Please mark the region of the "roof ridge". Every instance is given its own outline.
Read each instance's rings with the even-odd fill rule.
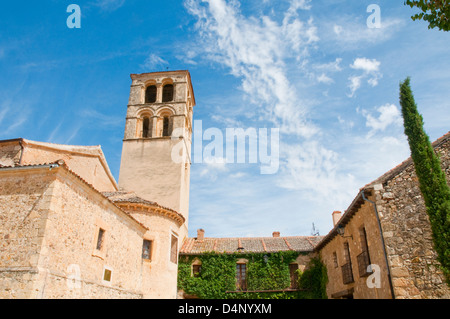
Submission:
[[[410,155],[408,158],[393,168],[389,170],[371,182],[363,186],[360,190],[364,189],[370,186],[381,183],[385,183],[396,175],[400,173],[402,170],[408,166],[413,163],[412,157]],[[431,143],[434,150],[447,140],[450,139],[450,131],[445,134],[433,142]]]
[[[311,245],[314,250],[315,246],[310,239],[310,237],[305,238],[307,239],[307,240]]]
[[[262,237],[261,242],[263,246],[264,251],[267,252],[267,247],[265,243],[263,238]]]
[[[293,250],[292,247],[289,242],[288,242],[286,237],[282,237],[284,240],[286,244],[290,250]],[[309,239],[308,240],[309,242]]]

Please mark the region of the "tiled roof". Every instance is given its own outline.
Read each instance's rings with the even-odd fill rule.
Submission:
[[[184,242],[180,252],[181,255],[193,255],[202,254],[210,252],[225,253],[257,253],[285,251],[310,252],[314,249],[315,245],[323,238],[319,236],[312,237],[304,236],[295,236],[291,237],[277,237],[241,238],[204,238],[203,240],[199,240],[196,238],[187,238]]]
[[[119,191],[111,192],[102,192],[102,194],[117,205],[120,206],[127,206],[131,204],[142,205],[154,208],[165,211],[167,216],[171,217],[176,220],[182,225],[185,221],[184,216],[179,213],[171,208],[165,207],[157,203],[158,202],[149,201],[140,197],[133,192],[122,190]]]

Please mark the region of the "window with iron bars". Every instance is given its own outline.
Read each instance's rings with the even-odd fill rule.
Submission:
[[[354,282],[350,253],[349,245],[346,241],[346,243],[344,243],[344,256],[346,263],[341,267],[342,271],[343,281],[344,284],[348,284]]]

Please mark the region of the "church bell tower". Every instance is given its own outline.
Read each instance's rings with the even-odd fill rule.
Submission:
[[[132,80],[128,105],[119,179],[119,187],[136,193],[139,197],[176,211],[182,215],[186,221],[180,235],[187,236],[187,226],[189,207],[189,195],[193,109],[195,100],[189,71],[168,71],[130,75]]]

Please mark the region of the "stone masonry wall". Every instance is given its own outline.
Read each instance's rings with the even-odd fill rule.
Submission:
[[[0,175],[0,298],[28,298],[32,289],[33,282],[37,272],[37,268],[49,207],[48,199],[51,195],[50,184],[54,178],[46,174],[37,174],[35,179],[31,180],[26,176],[18,173],[2,171]]]
[[[142,298],[142,242],[145,229],[100,195],[83,183],[79,182],[71,174],[61,170],[54,186],[54,195],[52,199],[39,266],[49,274],[46,278],[45,285],[39,288],[43,298],[124,298]],[[99,227],[105,230],[103,243],[101,252],[96,249]],[[80,287],[74,287],[68,280],[79,270]],[[104,282],[103,276],[105,267],[112,271],[111,282]]]
[[[345,291],[353,291],[353,297],[356,299],[391,299],[390,288],[387,273],[387,267],[384,258],[380,237],[380,233],[373,206],[366,201],[352,218],[345,226],[345,237],[337,235],[325,246],[321,249],[320,253],[322,260],[327,268],[329,281],[327,285],[327,294],[329,298],[337,298],[336,295],[340,295]],[[360,233],[363,226],[366,232],[368,249],[370,259],[370,263],[378,266],[379,270],[380,282],[378,287],[374,286],[369,286],[367,282],[369,278],[359,274],[358,256],[363,252],[364,246]],[[349,246],[351,266],[354,282],[344,284],[342,267],[347,263],[344,251],[344,246],[346,242]],[[374,196],[369,196],[370,200],[374,201]],[[336,260],[333,258],[336,253]]]
[[[144,298],[159,299],[172,299],[176,298],[177,288],[178,265],[170,261],[171,241],[172,233],[178,238],[178,251],[181,246],[183,238],[180,237],[180,227],[175,220],[152,211],[143,211],[138,209],[134,209],[130,207],[128,211],[131,215],[149,228],[149,231],[145,234],[145,238],[152,241],[152,261],[144,261],[142,270],[143,280],[142,287]]]
[[[97,190],[104,191],[113,191],[117,189],[114,186],[101,162],[97,156],[83,154],[47,148],[43,148],[32,145],[27,145],[23,155],[22,162],[24,165],[35,164],[51,163],[61,159],[69,166],[71,170],[81,177],[90,184],[94,186]]]
[[[35,169],[0,170],[0,298],[142,298],[141,286],[142,282],[142,240],[146,229],[78,178],[63,168],[44,168]],[[106,229],[102,251],[95,250],[99,227]],[[112,270],[111,282],[103,282],[103,272],[105,267]]]
[[[433,248],[432,234],[431,227],[413,164],[411,164],[394,178],[386,183],[381,191],[377,192],[377,199],[391,271],[396,297],[400,299],[419,298],[450,298],[450,290],[445,282],[443,274],[436,259],[436,253]],[[449,181],[450,173],[450,140],[446,142],[435,150],[440,154],[442,166]]]

